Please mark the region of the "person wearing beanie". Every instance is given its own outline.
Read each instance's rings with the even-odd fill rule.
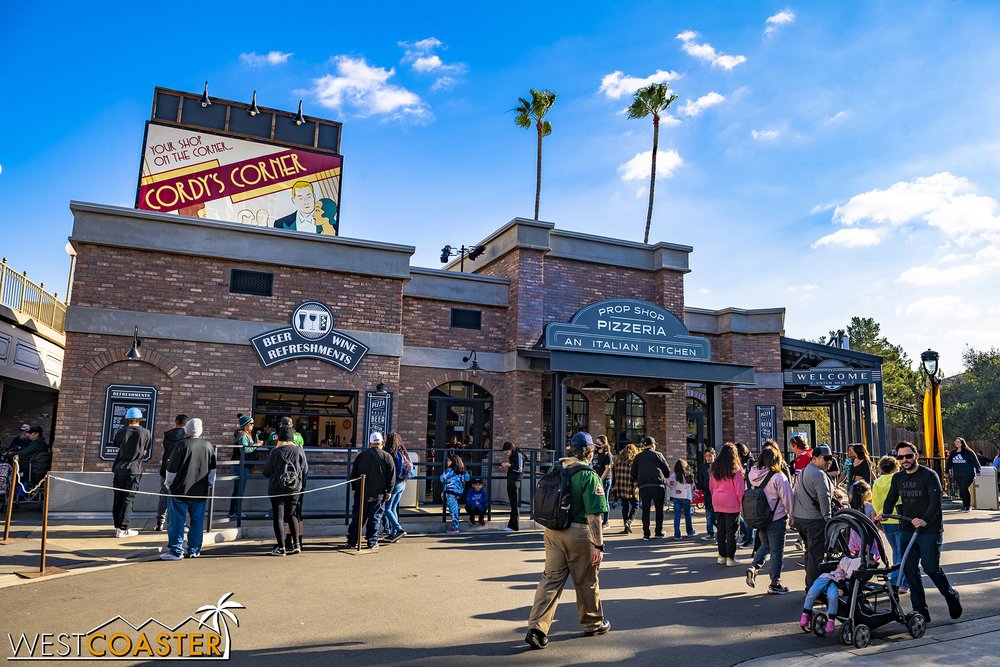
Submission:
[[[164,482],[170,493],[168,501],[168,545],[166,551],[159,557],[163,560],[176,561],[184,557],[196,558],[201,555],[206,499],[215,483],[217,462],[215,448],[209,441],[201,437],[203,432],[202,419],[194,418],[187,421],[184,427],[184,438],[173,445],[173,451],[167,464]],[[187,541],[187,553],[183,552],[185,522],[189,522]]]
[[[248,415],[240,414],[238,418],[237,428],[234,433],[234,446],[231,450],[234,459],[238,461],[242,457],[244,461],[261,445],[253,439],[254,419]],[[249,477],[249,466],[236,464],[232,466],[232,473],[237,476],[234,482],[228,516],[231,520],[235,520],[240,510],[241,502]]]
[[[655,538],[660,539],[664,538],[663,523],[666,483],[672,472],[661,453],[656,451],[656,442],[651,436],[644,436],[640,442],[642,449],[632,462],[631,479],[638,487],[642,508],[643,540],[648,542],[651,538],[650,521],[651,508],[655,505]]]
[[[115,432],[112,438],[112,443],[117,449],[116,457],[112,465],[114,493],[113,506],[112,510],[116,537],[132,537],[138,535],[138,531],[128,529],[135,495],[140,483],[143,463],[150,451],[152,442],[151,433],[140,425],[144,415],[138,407],[131,407],[125,412],[124,425]]]

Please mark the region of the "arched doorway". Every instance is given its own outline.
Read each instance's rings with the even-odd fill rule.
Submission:
[[[565,400],[566,406],[565,420],[566,424],[565,432],[568,438],[582,429],[588,431],[589,419],[589,400],[584,393],[576,389],[567,387]],[[552,395],[550,391],[543,399],[542,410],[542,433],[543,447],[549,449],[555,449],[553,441],[552,406]]]
[[[448,453],[452,451],[461,456],[472,477],[487,477],[490,473],[493,443],[493,396],[482,387],[470,382],[450,382],[438,386],[428,394],[427,442],[427,473],[430,477],[425,488],[425,500],[441,501],[440,483],[436,479],[442,474]]]
[[[644,400],[635,392],[624,390],[612,395],[605,404],[605,431],[608,436],[615,444],[616,451],[622,449],[627,443],[638,443],[641,438],[646,435],[646,405]]]

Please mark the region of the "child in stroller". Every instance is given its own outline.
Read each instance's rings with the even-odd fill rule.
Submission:
[[[835,631],[835,620],[841,621],[840,638],[843,643],[864,649],[870,643],[872,630],[894,621],[903,624],[914,638],[923,637],[926,622],[920,613],[904,613],[895,590],[889,583],[889,577],[900,565],[886,565],[882,556],[886,552],[877,527],[864,513],[845,508],[835,513],[826,526],[827,545],[822,566],[823,574],[814,583],[807,595],[799,626],[807,633],[810,629],[819,637]],[[827,612],[813,614],[812,606],[824,593],[827,599]]]

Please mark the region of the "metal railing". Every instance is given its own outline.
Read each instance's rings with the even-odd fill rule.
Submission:
[[[36,284],[27,277],[27,270],[19,273],[8,266],[5,256],[0,263],[0,304],[21,312],[61,333],[65,331],[66,304],[58,299],[58,295],[47,292],[44,288],[44,283]]]
[[[309,465],[306,490],[331,482],[348,481],[355,458],[364,450],[360,448],[333,449],[306,447],[305,451]],[[407,482],[423,483],[422,494],[418,491],[417,506],[441,504],[442,521],[447,520],[447,509],[440,497],[442,486],[440,476],[446,467],[448,449],[416,449],[413,453],[429,459],[413,461],[418,473]],[[249,458],[238,445],[220,445],[218,465],[220,473],[217,477],[215,488],[220,491],[219,495],[236,488],[235,484],[244,470],[253,478],[260,475],[265,461],[258,458]],[[480,454],[480,460],[466,463],[472,477],[480,477],[490,494],[488,516],[492,517],[492,506],[506,504],[493,496],[492,489],[494,480],[506,479],[506,473],[493,458],[501,452],[487,449],[466,449],[457,451],[463,457]],[[557,461],[552,450],[523,450],[524,466],[523,478],[527,483],[528,516],[532,511],[537,480]],[[323,519],[343,519],[346,525],[350,520],[353,491],[349,490],[344,493],[343,506],[317,505],[316,499],[305,502],[303,512],[304,518]],[[244,518],[243,493],[236,499],[236,526],[240,527]],[[400,516],[412,519],[422,515],[401,508]],[[266,510],[247,517],[256,520],[268,519]],[[222,450],[236,450],[228,461],[222,459]],[[214,501],[209,501],[207,509],[209,517],[214,513]],[[222,470],[230,465],[235,471],[230,474],[221,474]],[[257,448],[255,454],[268,452],[267,447]]]

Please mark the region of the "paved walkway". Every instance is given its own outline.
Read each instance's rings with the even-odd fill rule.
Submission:
[[[227,542],[206,548],[203,558],[174,563],[139,559],[66,577],[42,579],[0,589],[0,633],[83,632],[120,613],[128,619],[180,618],[230,592],[245,606],[233,635],[234,657],[241,664],[272,664],[279,659],[294,665],[417,665],[521,664],[554,665],[616,663],[632,665],[729,665],[760,658],[767,664],[804,665],[852,660],[854,664],[974,664],[985,656],[993,664],[1000,637],[995,616],[1000,595],[1000,539],[997,512],[958,513],[948,509],[943,566],[962,593],[965,613],[960,624],[949,620],[943,600],[935,592],[928,597],[934,619],[924,640],[911,640],[901,626],[891,625],[876,632],[872,647],[863,653],[800,631],[797,624],[802,599],[803,573],[796,563],[799,553],[791,550],[783,580],[794,592],[779,598],[745,586],[742,568],[718,567],[713,546],[697,540],[643,542],[634,536],[609,536],[609,551],[601,576],[602,594],[613,631],[604,637],[582,638],[570,589],[563,596],[546,651],[527,651],[523,641],[525,623],[544,557],[539,533],[464,532],[460,535],[407,537],[401,543],[358,556],[339,551],[335,539],[313,539],[303,555],[273,559],[267,542]],[[0,636],[0,657],[10,653],[5,637]],[[14,545],[0,546],[0,564]],[[151,550],[164,538],[149,539]]]

